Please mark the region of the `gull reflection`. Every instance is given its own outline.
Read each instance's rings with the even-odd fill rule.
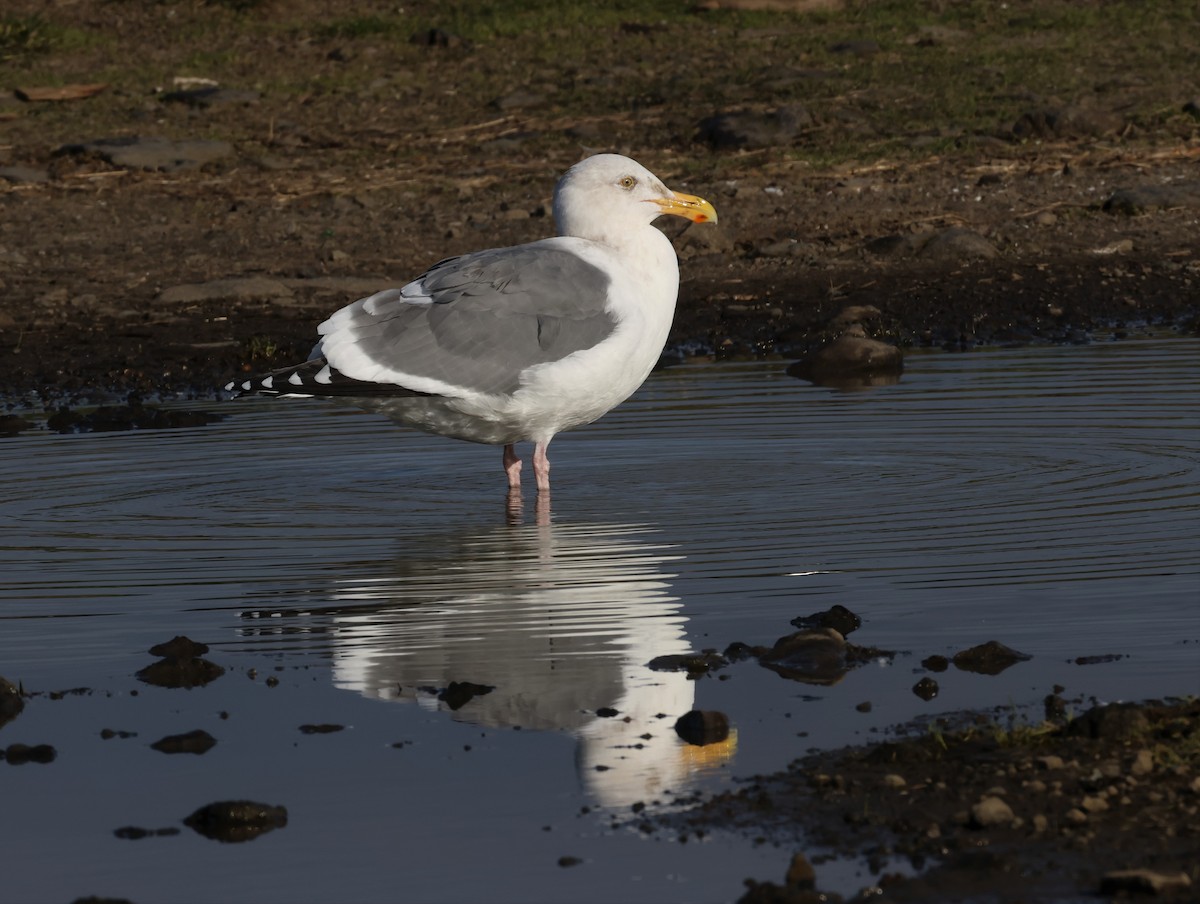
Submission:
[[[675,720],[693,707],[695,685],[682,673],[651,672],[645,664],[657,655],[688,652],[680,600],[671,594],[669,563],[680,558],[645,525],[552,524],[547,503],[535,513],[534,523],[522,523],[520,507],[509,499],[507,524],[406,543],[401,552],[366,576],[338,581],[332,590],[333,680],[340,687],[379,699],[409,701],[447,713],[451,718],[494,728],[517,727],[568,732],[579,741],[578,761],[584,782],[600,803],[616,807],[687,787],[691,775],[728,757],[732,744],[692,749],[673,730]]]

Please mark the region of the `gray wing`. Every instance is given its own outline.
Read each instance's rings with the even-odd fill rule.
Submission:
[[[540,242],[516,247],[478,252],[442,261],[404,288],[387,290],[347,306],[321,325],[322,340],[317,350],[335,370],[354,380],[390,384],[427,393],[428,379],[459,389],[492,393],[512,393],[518,388],[520,372],[533,365],[555,361],[599,343],[616,329],[616,319],[605,309],[610,278],[600,269],[567,250]]]

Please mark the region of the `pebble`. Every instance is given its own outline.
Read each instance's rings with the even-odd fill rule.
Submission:
[[[1039,834],[1045,832],[1049,824],[1048,818],[1043,814],[1036,814],[1032,817],[1031,821],[1034,831]]]
[[[1014,820],[1014,814],[1010,806],[1001,798],[988,796],[972,806],[970,813],[971,825],[978,828],[985,828],[1011,824]]]
[[[1097,796],[1085,796],[1081,802],[1081,808],[1088,813],[1099,813],[1109,809],[1108,803],[1103,797]]]
[[[1048,771],[1062,769],[1064,765],[1063,759],[1056,755],[1048,755],[1046,756],[1037,757],[1033,760],[1042,769]]]
[[[904,788],[907,784],[905,779],[901,776],[891,772],[883,777],[883,783],[886,787],[895,789]]]
[[[803,853],[796,853],[792,858],[785,876],[785,883],[790,888],[798,890],[807,890],[815,888],[816,878],[815,871],[811,863]]]
[[[1079,824],[1086,823],[1088,819],[1087,813],[1078,808],[1072,808],[1066,812],[1065,816],[1068,822]]]
[[[1148,774],[1153,770],[1154,766],[1153,756],[1149,750],[1143,748],[1138,751],[1129,769],[1130,773],[1134,776],[1143,776]]]

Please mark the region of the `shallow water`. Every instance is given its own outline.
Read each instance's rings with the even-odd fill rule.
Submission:
[[[8,482],[0,522],[0,674],[34,692],[90,687],[90,695],[37,696],[0,734],[0,743],[53,743],[59,754],[51,765],[0,766],[0,846],[7,862],[0,900],[59,901],[90,893],[160,901],[423,900],[733,900],[744,876],[779,879],[792,852],[725,837],[683,844],[623,826],[632,805],[730,785],[737,776],[779,768],[808,749],[863,741],[908,718],[979,706],[1035,707],[1057,682],[1070,698],[1127,699],[1200,692],[1200,530],[1198,341],[1152,341],[911,358],[899,385],[848,393],[791,380],[778,364],[679,367],[654,375],[634,399],[598,423],[554,441],[554,500],[540,508],[529,491],[520,512],[505,503],[498,451],[420,435],[369,415],[316,402],[268,400],[212,404],[230,417],[206,428],[71,436],[36,434],[0,441]],[[766,645],[792,630],[788,620],[837,603],[864,617],[854,641],[900,652],[824,686],[787,681],[749,661],[697,682],[644,667],[651,657],[741,642]],[[288,807],[289,825],[242,844],[221,844],[192,833],[130,841],[112,835],[119,826],[167,827],[212,801],[245,798]],[[136,681],[149,647],[180,633],[207,643],[227,674],[206,688],[163,690]],[[912,694],[922,659],[995,638],[1034,657],[992,678],[950,669],[931,703]],[[694,749],[675,737],[673,720],[691,708],[724,710],[735,728],[728,742]],[[204,756],[157,753],[149,743],[201,727],[219,742]],[[822,886],[851,890],[871,881],[863,865],[822,866]],[[340,733],[303,735],[303,723],[339,723]],[[454,681],[478,686],[461,696],[443,693]],[[1112,655],[1116,660],[1078,666],[1076,657]],[[138,734],[101,741],[104,727]]]

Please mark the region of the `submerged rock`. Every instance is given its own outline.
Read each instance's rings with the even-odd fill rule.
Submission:
[[[958,669],[979,674],[997,675],[1018,662],[1032,659],[1030,655],[1022,653],[994,640],[955,654],[952,661]]]
[[[4,678],[0,676],[0,727],[13,720],[23,711],[25,704],[19,688]]]
[[[843,635],[831,628],[800,631],[777,640],[774,646],[759,656],[760,663],[786,678],[812,684],[831,685],[840,681],[849,669],[846,655],[847,645]]]
[[[203,730],[198,729],[184,734],[167,736],[150,745],[154,749],[167,754],[184,753],[202,755],[218,743],[210,734]]]
[[[903,354],[898,347],[868,336],[864,323],[876,320],[882,315],[879,309],[870,305],[854,305],[845,308],[831,320],[823,332],[826,341],[787,369],[788,374],[816,384],[848,389],[891,384],[898,382],[903,369]]]
[[[156,686],[168,688],[192,688],[206,685],[225,674],[224,668],[199,656],[209,650],[207,645],[195,642],[181,635],[167,642],[156,645],[150,649],[151,654],[163,656],[160,660],[138,671],[135,676],[143,682]]]
[[[836,604],[829,609],[806,616],[800,616],[791,620],[791,624],[800,629],[832,628],[845,637],[861,627],[862,619],[846,607]]]
[[[288,816],[286,808],[244,800],[216,802],[197,809],[183,821],[186,825],[205,837],[225,843],[237,843],[252,840],[267,832],[287,825]]]

